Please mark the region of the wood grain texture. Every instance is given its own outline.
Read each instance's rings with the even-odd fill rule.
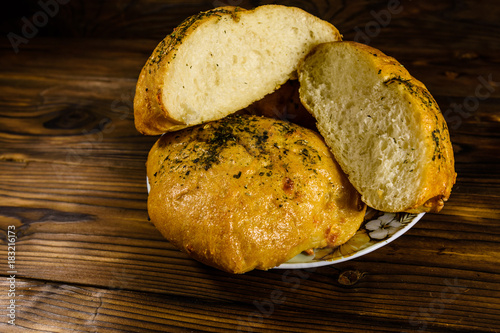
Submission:
[[[22,316],[17,327],[10,332],[27,332],[43,330],[53,332],[133,332],[196,332],[200,331],[211,332],[226,332],[238,330],[244,332],[261,331],[284,332],[289,331],[312,332],[349,332],[370,331],[399,332],[401,325],[397,319],[382,323],[376,316],[363,316],[333,313],[326,311],[312,311],[283,306],[277,308],[267,305],[266,300],[258,301],[258,306],[195,300],[191,298],[148,294],[123,290],[101,289],[93,287],[46,283],[33,281],[20,281],[19,285],[23,295],[20,302],[29,305],[36,302],[36,306],[30,306],[30,313],[20,312]],[[283,290],[281,298],[285,300],[290,293]],[[260,314],[257,308],[265,309]],[[385,327],[381,330],[376,327],[381,325]],[[469,324],[470,329],[475,326]]]
[[[245,332],[498,332],[500,325],[500,134],[500,7],[486,1],[400,1],[401,10],[376,32],[375,16],[388,9],[388,1],[281,1],[277,3],[299,6],[335,24],[347,39],[361,38],[358,31],[372,31],[367,43],[398,59],[413,75],[425,83],[447,116],[455,152],[458,179],[449,200],[440,214],[428,214],[401,238],[370,254],[348,262],[310,270],[286,270],[254,271],[237,277],[197,263],[168,243],[148,220],[146,207],[145,158],[156,137],[141,136],[134,128],[131,104],[138,73],[157,42],[188,15],[215,6],[212,1],[114,1],[106,2],[73,0],[60,8],[60,12],[15,54],[7,38],[0,40],[0,291],[0,332],[174,332],[195,331],[218,332],[238,330]],[[16,251],[16,327],[8,324],[7,227],[14,224],[17,232]],[[21,16],[29,18],[40,9],[36,1],[24,1],[0,26],[0,31],[21,33]],[[265,1],[220,1],[249,8]],[[343,277],[360,278],[347,285]]]

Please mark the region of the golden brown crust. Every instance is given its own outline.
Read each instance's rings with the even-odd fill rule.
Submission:
[[[321,137],[315,132],[290,123],[261,117],[233,115],[218,121],[163,135],[152,148],[148,158],[147,169],[151,187],[148,203],[149,214],[155,225],[166,238],[179,248],[201,262],[232,273],[243,273],[252,269],[269,269],[286,261],[303,251],[313,248],[339,245],[347,241],[358,229],[363,219],[366,206],[361,203],[359,194],[352,186],[336,163]]]

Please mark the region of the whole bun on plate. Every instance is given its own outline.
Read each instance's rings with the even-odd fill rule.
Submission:
[[[366,208],[359,195],[335,161],[330,151],[319,134],[289,122],[255,116],[233,115],[220,120],[163,135],[150,150],[147,163],[147,173],[150,184],[148,207],[150,218],[158,229],[171,243],[201,262],[231,273],[243,273],[253,269],[267,270],[283,263],[300,253],[315,248],[334,247],[344,243],[357,231],[363,220]]]

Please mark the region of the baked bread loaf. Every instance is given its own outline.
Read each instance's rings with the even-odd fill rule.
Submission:
[[[363,201],[369,206],[385,212],[438,212],[448,198],[456,179],[453,151],[447,126],[436,102],[424,85],[410,75],[406,69],[394,59],[371,47],[353,42],[335,42],[319,45],[310,53],[299,67],[300,97],[304,105],[316,119],[318,129],[331,149],[336,159],[356,189],[361,193]]]
[[[157,228],[171,243],[201,262],[231,273],[243,273],[253,269],[267,270],[283,263],[305,250],[341,245],[354,235],[363,221],[366,205],[361,202],[359,193],[354,189],[334,159],[330,151],[319,134],[291,123],[263,117],[231,115],[224,119],[165,134],[153,146],[147,159],[147,173],[150,185],[148,211],[151,219]]]
[[[238,7],[222,7],[210,10],[188,18],[157,46],[141,71],[136,88],[134,103],[135,125],[139,132],[149,135],[155,135],[222,118],[243,108],[271,93],[291,78],[296,76],[296,70],[299,63],[312,48],[319,43],[340,40],[341,36],[334,26],[298,8],[276,5],[264,5],[251,10],[244,10]]]

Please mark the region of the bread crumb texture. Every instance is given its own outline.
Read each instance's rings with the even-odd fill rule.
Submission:
[[[158,45],[142,70],[138,81],[134,106],[137,130],[145,134],[157,134],[218,119],[242,109],[270,94],[291,78],[296,76],[296,70],[299,63],[315,45],[325,42],[340,40],[341,36],[333,25],[297,8],[277,5],[264,5],[251,10],[244,10],[237,7],[222,7],[198,14],[187,19]]]
[[[371,47],[353,42],[325,43],[314,49],[302,64],[299,71],[300,96],[303,103],[316,119],[318,128],[352,183],[362,195],[363,201],[375,209],[390,212],[408,212],[439,211],[449,196],[455,180],[454,159],[447,126],[436,102],[423,84],[411,76],[404,67],[394,59]]]

